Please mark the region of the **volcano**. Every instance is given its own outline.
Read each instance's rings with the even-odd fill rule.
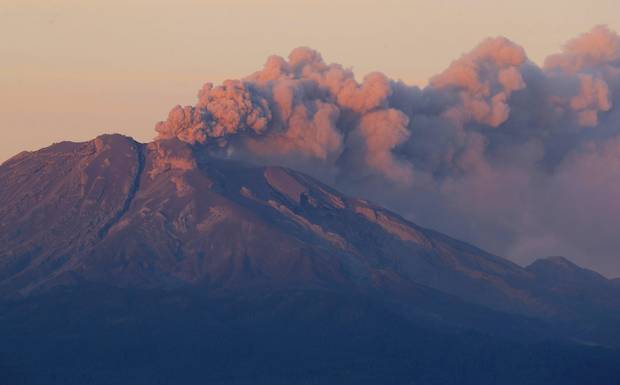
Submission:
[[[143,384],[323,384],[327,383],[396,384],[617,384],[620,374],[620,288],[618,283],[560,257],[541,258],[526,268],[446,235],[417,225],[369,201],[345,195],[304,174],[278,166],[260,166],[222,158],[172,137],[145,144],[121,135],[105,135],[84,143],[63,142],[35,152],[23,152],[0,165],[0,372],[10,383]]]

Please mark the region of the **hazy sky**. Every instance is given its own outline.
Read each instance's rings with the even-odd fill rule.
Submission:
[[[241,77],[259,68],[269,54],[287,55],[292,48],[303,45],[318,49],[328,61],[353,67],[359,77],[372,70],[380,70],[391,77],[421,84],[485,37],[503,35],[525,47],[530,58],[539,63],[547,54],[556,52],[565,41],[600,23],[620,31],[617,0],[561,1],[436,0],[328,1],[213,0],[139,1],[94,0],[84,1],[58,0],[0,0],[0,129],[4,135],[0,145],[0,162],[23,149],[35,149],[63,139],[86,140],[104,132],[121,132],[143,140],[152,139],[154,122],[164,119],[174,104],[188,104],[194,101],[196,92],[204,82]]]

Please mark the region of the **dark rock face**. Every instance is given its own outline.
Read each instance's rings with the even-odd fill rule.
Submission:
[[[42,330],[48,344],[54,345],[52,334],[69,345],[81,343],[79,337],[105,335],[112,340],[123,339],[114,330],[135,334],[142,322],[162,332],[180,326],[200,336],[198,345],[179,354],[199,366],[200,359],[186,354],[218,339],[216,330],[237,341],[204,354],[218,362],[217,354],[250,340],[264,344],[281,337],[282,328],[291,327],[300,344],[314,344],[301,330],[320,334],[323,342],[301,351],[299,357],[316,360],[322,349],[342,354],[326,369],[330,376],[306,376],[322,382],[333,380],[339,370],[360,370],[361,381],[393,383],[476,383],[488,379],[474,374],[434,381],[423,377],[404,382],[415,371],[431,364],[418,361],[409,344],[420,343],[428,354],[438,354],[425,333],[443,341],[439,346],[468,354],[469,337],[492,350],[509,351],[518,362],[526,349],[522,341],[567,340],[620,347],[617,323],[620,318],[620,285],[558,257],[538,261],[525,268],[434,231],[422,228],[365,200],[348,197],[307,176],[281,167],[260,167],[209,157],[176,139],[142,144],[121,135],[108,135],[86,143],[60,143],[39,151],[17,155],[0,166],[0,291],[5,316],[0,318],[6,348],[0,355],[21,351],[30,330]],[[401,374],[374,378],[362,369],[364,360],[383,362],[380,371],[390,372],[388,356],[393,353]],[[570,358],[604,356],[603,362],[618,363],[615,351],[595,352],[571,345],[576,353]],[[525,364],[539,371],[528,384],[554,377],[551,361]],[[360,361],[353,365],[345,353],[350,340],[341,333],[352,329],[350,338],[359,338]],[[42,309],[59,308],[76,323],[74,332],[61,330],[62,321]],[[151,338],[171,348],[176,342],[157,335],[125,340],[131,350]],[[244,357],[257,374],[261,370],[257,360],[265,346]],[[508,374],[517,369],[502,368],[503,383],[526,378]],[[600,369],[600,385],[617,373],[606,367]],[[397,352],[372,353],[378,345],[392,346]],[[302,375],[296,370],[282,374],[285,383]],[[151,303],[151,311],[142,304],[127,305],[136,298]],[[202,321],[214,328],[208,333],[195,328]],[[263,334],[240,336],[258,328],[270,329]],[[24,363],[23,357],[14,365],[21,370],[37,362]],[[274,349],[288,350],[292,345],[274,343]],[[53,382],[43,374],[32,382]],[[88,374],[70,381],[88,383]],[[189,344],[191,333],[182,333],[181,340]],[[589,375],[587,367],[570,378]],[[553,345],[550,351],[565,352],[564,348]],[[80,319],[93,319],[93,324],[83,325]],[[436,365],[431,372],[439,376],[442,370]],[[223,374],[220,383],[234,382]],[[250,375],[238,383],[252,383]],[[203,383],[191,378],[184,383]],[[219,322],[229,318],[229,327]],[[49,319],[47,327],[37,323]],[[47,354],[43,343],[39,354]],[[462,332],[478,333],[468,337]]]

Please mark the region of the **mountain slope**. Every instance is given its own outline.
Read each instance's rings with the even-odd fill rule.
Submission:
[[[116,135],[100,137],[89,143],[62,143],[34,153],[21,155],[6,162],[0,170],[3,183],[0,189],[2,241],[1,245],[3,284],[27,291],[43,283],[30,278],[21,286],[19,280],[41,271],[43,281],[69,272],[97,275],[115,269],[126,269],[135,285],[147,284],[149,278],[159,285],[161,274],[171,281],[192,282],[209,280],[214,284],[234,284],[236,274],[255,274],[254,278],[242,277],[243,285],[263,274],[279,275],[299,282],[325,279],[335,282],[357,274],[366,275],[352,279],[380,279],[380,271],[392,273],[449,292],[472,297],[476,302],[501,307],[542,311],[524,289],[532,282],[535,274],[514,264],[436,232],[424,229],[365,201],[346,197],[307,176],[279,167],[262,168],[196,155],[188,145],[174,140],[141,145],[128,138]],[[122,271],[114,271],[115,280],[122,276]],[[131,255],[131,261],[123,261],[123,254]],[[138,270],[145,282],[133,276]]]
[[[422,323],[404,317],[381,302],[341,292],[310,290],[205,297],[194,290],[157,291],[83,286],[78,289],[69,287],[54,289],[26,300],[0,305],[0,374],[7,384],[253,384],[362,384],[469,385],[490,384],[513,385],[615,385],[620,374],[620,353],[609,349],[543,340],[518,339],[497,335]],[[510,327],[507,319],[497,321],[504,327]]]
[[[536,263],[527,269],[436,232],[419,227],[390,212],[363,200],[347,197],[305,175],[280,167],[258,167],[210,157],[177,140],[159,141],[145,145],[118,135],[110,135],[85,143],[61,143],[34,153],[21,154],[1,165],[0,210],[0,293],[6,296],[22,295],[59,284],[82,280],[107,283],[121,287],[151,288],[195,285],[214,288],[269,287],[343,287],[370,291],[384,289],[405,293],[413,286],[421,284],[481,305],[504,311],[537,316],[551,316],[566,309],[547,298],[547,277]],[[616,306],[619,302],[611,294],[604,305]]]
[[[613,384],[620,366],[620,354],[616,350],[586,345],[620,346],[617,324],[620,316],[618,283],[557,257],[540,260],[524,268],[465,243],[414,224],[365,200],[348,197],[301,173],[279,167],[260,167],[209,156],[205,151],[174,139],[142,144],[121,135],[106,135],[86,143],[63,143],[12,158],[0,166],[0,368],[19,383],[124,383],[138,375],[146,384],[155,382],[149,375],[167,367],[169,383],[202,383],[209,377],[216,383],[309,383],[313,382],[366,383],[473,384],[500,381],[504,384],[585,383],[583,379],[595,379],[598,384]],[[239,378],[230,378],[234,359],[240,360]],[[126,360],[119,363],[112,351],[119,346]],[[201,374],[200,365],[207,365],[213,376]],[[283,369],[277,362],[288,362],[291,368]],[[75,373],[75,365],[89,369]],[[126,372],[113,372],[120,365]],[[475,369],[483,361],[487,367]]]

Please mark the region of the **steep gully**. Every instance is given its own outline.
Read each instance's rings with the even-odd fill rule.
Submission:
[[[139,190],[142,176],[145,166],[145,145],[134,141],[137,165],[136,172],[128,193],[127,197],[122,206],[106,224],[98,231],[98,240],[105,238],[111,228],[122,219],[122,218],[128,211],[136,195]]]

